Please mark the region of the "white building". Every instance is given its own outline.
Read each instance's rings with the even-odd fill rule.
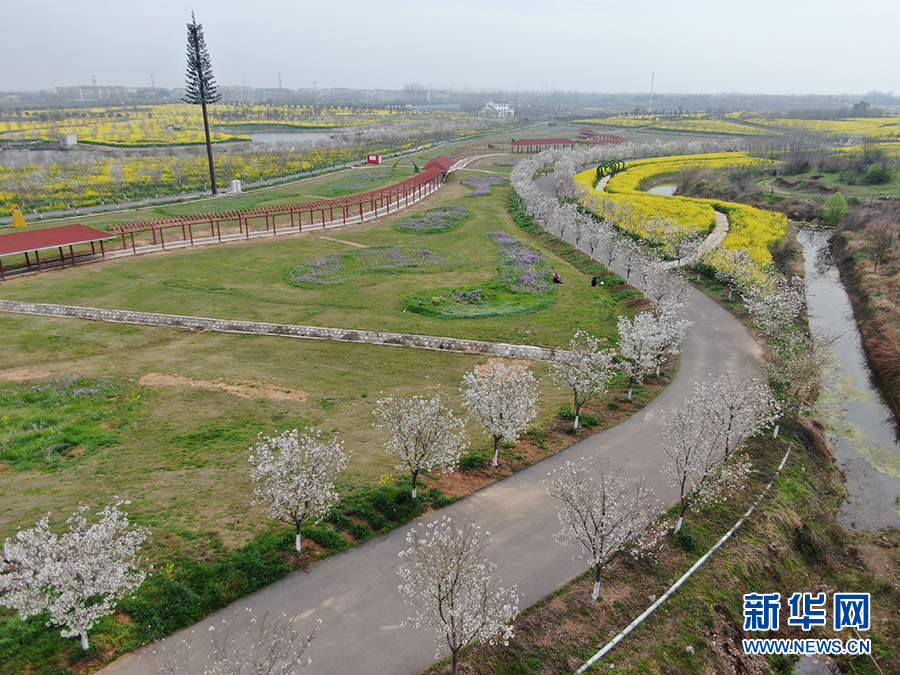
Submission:
[[[514,110],[511,105],[496,103],[489,100],[484,107],[478,112],[478,116],[495,118],[510,117],[514,116]]]

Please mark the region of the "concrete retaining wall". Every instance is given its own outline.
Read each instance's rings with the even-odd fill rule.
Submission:
[[[556,361],[566,353],[562,350],[539,347],[430,336],[359,330],[232,320],[129,311],[0,300],[0,311],[23,314],[81,319],[152,326],[167,326],[199,331],[211,331],[284,337],[345,341],[382,345],[401,346],[540,361]]]

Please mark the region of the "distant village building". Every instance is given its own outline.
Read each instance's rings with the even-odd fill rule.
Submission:
[[[850,134],[846,133],[841,135],[838,141],[838,145],[845,147],[850,147],[862,144],[867,140],[867,134]]]
[[[499,118],[510,117],[514,116],[514,110],[511,105],[496,103],[489,100],[483,108],[478,113],[478,117]]]
[[[66,134],[61,136],[60,137],[60,146],[64,148],[73,146],[77,145],[77,134]]]

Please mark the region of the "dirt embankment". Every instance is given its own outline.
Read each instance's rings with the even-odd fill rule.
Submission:
[[[869,243],[865,232],[841,231],[833,238],[834,257],[842,280],[850,298],[856,320],[859,327],[866,355],[879,387],[892,407],[896,416],[900,419],[900,264],[886,262],[877,268],[866,254]]]

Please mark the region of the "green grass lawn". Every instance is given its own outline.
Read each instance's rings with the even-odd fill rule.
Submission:
[[[505,190],[495,189],[490,196],[468,198],[470,190],[451,179],[450,184],[421,203],[373,223],[270,239],[194,248],[117,260],[10,281],[3,285],[3,297],[9,299],[272,322],[401,332],[551,346],[565,345],[578,328],[613,339],[617,315],[623,311],[614,295],[589,285],[589,279],[577,273],[551,251],[535,243],[563,279],[553,303],[543,311],[512,317],[448,320],[403,311],[403,298],[421,289],[452,289],[488,283],[498,277],[499,248],[486,235],[500,229],[527,240],[510,219],[505,206]],[[309,260],[353,250],[355,246],[425,246],[458,256],[458,264],[453,270],[435,273],[363,274],[342,284],[296,287],[285,282],[290,271]],[[427,235],[395,231],[394,221],[440,205],[461,205],[473,213],[457,230]]]
[[[341,437],[354,455],[344,479],[353,484],[373,484],[396,463],[383,450],[383,438],[372,426],[372,406],[382,392],[425,393],[442,388],[457,405],[462,375],[484,361],[483,357],[353,344],[192,332],[17,315],[0,315],[0,352],[4,353],[3,370],[115,378],[136,401],[113,441],[59,456],[43,468],[20,471],[0,465],[0,538],[33,524],[44,512],[69,513],[78,502],[107,503],[116,495],[133,500],[131,511],[139,521],[153,527],[157,546],[192,547],[184,533],[213,533],[231,547],[247,541],[269,522],[261,510],[248,507],[252,497],[247,454],[259,433],[274,434],[295,427],[312,426]],[[289,237],[205,247],[130,258],[8,281],[1,286],[3,298],[184,314],[415,333],[551,346],[566,345],[578,328],[614,339],[617,315],[628,311],[611,290],[590,287],[590,280],[512,222],[505,208],[505,188],[471,200],[469,189],[454,181],[419,205],[373,223]],[[458,288],[496,279],[499,260],[498,247],[485,233],[503,229],[542,252],[564,279],[550,306],[530,314],[478,319],[441,319],[404,311],[402,298],[422,288]],[[438,273],[365,273],[338,285],[296,287],[285,282],[288,271],[309,259],[356,249],[343,241],[368,246],[426,246],[456,255],[459,265]],[[458,230],[428,235],[396,231],[394,221],[440,205],[463,205],[473,213]],[[140,378],[150,372],[249,387],[251,398],[205,387],[140,385]],[[568,397],[548,380],[546,365],[534,364],[535,373],[544,378],[541,420],[547,422]],[[252,394],[267,387],[293,392],[296,400],[273,400]],[[472,428],[473,448],[488,447],[488,439]]]

